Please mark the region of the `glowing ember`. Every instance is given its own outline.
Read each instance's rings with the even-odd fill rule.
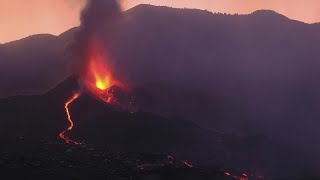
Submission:
[[[170,155],[168,155],[167,158],[168,160],[173,161],[174,159],[174,157]]]
[[[193,168],[193,165],[187,161],[183,161],[182,163],[188,167],[191,168]]]
[[[233,178],[233,179],[240,180],[249,180],[248,176],[249,176],[247,173],[243,173],[241,176],[237,176],[232,174],[229,172],[224,172],[225,177],[226,176],[229,176]],[[252,174],[251,173],[250,177],[253,177],[249,179],[266,179],[262,176],[256,176]]]
[[[101,100],[107,103],[111,103],[115,104],[115,99],[113,93],[112,87],[117,86],[121,87],[121,84],[112,77],[112,73],[110,68],[106,64],[110,59],[104,52],[103,47],[98,41],[92,40],[89,45],[88,52],[87,66],[85,72],[81,77],[81,79],[85,86],[87,90],[96,97]]]
[[[82,144],[81,143],[73,140],[67,137],[65,134],[67,131],[71,131],[73,128],[74,124],[70,114],[69,107],[70,104],[80,96],[80,93],[75,93],[65,104],[65,109],[70,125],[67,129],[67,130],[64,131],[59,134],[59,137],[65,141],[66,143],[70,143],[78,145],[78,144]]]
[[[100,89],[101,90],[105,90],[111,87],[112,86],[111,81],[111,76],[107,69],[106,65],[103,62],[103,57],[96,52],[96,54],[93,54],[90,58],[89,62],[88,73],[87,71],[89,77],[91,76],[93,77],[93,82],[95,83],[96,88]],[[91,83],[92,81],[88,81]]]

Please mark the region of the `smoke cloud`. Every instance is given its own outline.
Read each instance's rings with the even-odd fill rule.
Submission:
[[[108,46],[103,42],[107,42],[108,35],[110,31],[112,31],[113,24],[116,22],[121,12],[120,3],[116,0],[88,0],[86,5],[84,9],[82,10],[81,15],[81,23],[80,28],[76,35],[75,34],[75,39],[71,46],[72,64],[71,66],[73,74],[78,76],[83,73],[87,64],[88,57],[88,53],[90,42],[94,40],[96,41],[98,40],[105,49]]]

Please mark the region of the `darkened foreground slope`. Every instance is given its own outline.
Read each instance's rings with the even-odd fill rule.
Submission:
[[[293,145],[282,144],[263,137],[243,137],[218,133],[202,129],[198,126],[192,123],[181,120],[164,118],[160,116],[143,112],[139,112],[133,113],[115,110],[113,107],[102,103],[87,95],[84,91],[82,96],[73,103],[70,107],[72,117],[75,123],[74,130],[67,135],[77,140],[85,142],[88,145],[101,148],[108,152],[120,152],[127,153],[134,152],[146,154],[165,154],[173,155],[179,159],[191,161],[194,165],[213,165],[221,167],[230,168],[239,171],[262,174],[270,176],[289,176],[298,177],[317,174],[317,169],[316,164],[319,160],[317,154],[309,154],[305,152]],[[2,144],[8,144],[8,147],[13,147],[12,152],[18,147],[14,145],[10,146],[8,142],[14,138],[21,137],[30,141],[60,141],[57,139],[58,133],[68,126],[64,108],[65,101],[72,95],[72,91],[77,90],[77,82],[73,79],[68,79],[44,95],[36,96],[18,96],[0,100],[1,116],[0,134]],[[34,149],[32,143],[26,145]]]
[[[86,180],[90,179],[94,180],[98,179],[119,180],[123,179],[142,180],[172,180],[177,179],[195,180],[202,179],[231,180],[232,178],[225,175],[224,171],[216,167],[195,167],[191,168],[187,166],[182,162],[177,159],[169,158],[163,154],[157,155],[138,153],[126,153],[116,152],[110,153],[101,148],[84,145],[75,146],[57,142],[44,140],[38,141],[20,137],[21,138],[11,139],[7,142],[6,146],[0,149],[1,156],[0,159],[0,168],[1,178],[10,180],[13,179],[67,179]],[[233,172],[236,176],[241,176],[241,172]]]

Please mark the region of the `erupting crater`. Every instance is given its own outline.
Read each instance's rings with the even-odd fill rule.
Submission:
[[[113,87],[123,87],[122,83],[121,83],[114,78],[110,67],[105,62],[109,62],[110,58],[106,55],[102,45],[97,41],[92,40],[89,45],[88,52],[87,66],[84,73],[79,77],[84,86],[87,91],[94,96],[100,100],[106,103],[117,104],[117,100],[114,96],[114,92]]]
[[[79,80],[83,86],[84,90],[93,96],[97,99],[105,103],[116,105],[122,108],[126,106],[120,99],[118,94],[124,89],[122,83],[114,79],[112,75],[111,70],[106,64],[106,61],[108,61],[108,57],[104,54],[103,47],[98,41],[92,40],[89,44],[87,59],[86,58],[85,62],[84,72],[80,76]],[[65,104],[65,109],[70,125],[67,129],[60,133],[59,136],[62,139],[67,143],[71,143],[77,145],[82,143],[73,140],[67,137],[65,133],[72,130],[74,125],[74,122],[71,117],[69,109],[69,105],[75,100],[80,97],[80,93],[75,93]]]

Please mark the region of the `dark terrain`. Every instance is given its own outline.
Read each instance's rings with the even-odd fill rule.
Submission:
[[[4,97],[19,94],[37,94],[45,92],[48,89],[53,87],[67,76],[67,65],[69,61],[66,50],[72,38],[73,34],[69,33],[66,33],[59,36],[55,36],[47,34],[34,35],[20,40],[0,45],[0,57],[1,61],[0,66],[0,81],[6,85],[1,87],[0,92],[0,97]]]
[[[115,156],[115,152],[122,152],[125,157],[110,164],[115,168],[123,168],[118,163],[127,163],[126,158],[133,160],[136,153],[141,154],[141,161],[149,156],[148,154],[164,154],[161,156],[172,155],[182,161],[187,160],[196,166],[213,166],[217,168],[208,171],[217,171],[221,173],[221,169],[232,169],[236,172],[246,172],[252,174],[261,174],[267,177],[284,177],[289,176],[298,177],[317,174],[316,164],[319,160],[319,155],[306,153],[297,146],[284,144],[269,140],[262,136],[240,136],[224,134],[207,130],[187,121],[166,118],[146,112],[126,112],[101,102],[83,92],[82,96],[70,106],[72,117],[76,123],[73,132],[66,134],[76,140],[83,141],[88,146],[102,149],[101,153],[105,153]],[[73,91],[78,89],[76,80],[70,78],[43,95],[35,96],[18,96],[0,100],[1,116],[1,140],[6,146],[2,150],[5,160],[4,168],[17,168],[11,164],[20,163],[21,157],[29,163],[40,161],[44,164],[49,163],[49,165],[39,165],[39,168],[48,168],[56,165],[57,161],[53,161],[45,157],[57,156],[56,147],[61,152],[74,147],[74,154],[81,153],[76,159],[70,158],[70,163],[78,167],[77,162],[91,163],[85,159],[88,155],[84,152],[82,160],[82,147],[63,145],[63,140],[55,139],[61,131],[68,126],[64,108],[65,101],[71,96]],[[61,170],[53,168],[53,172],[47,174],[41,170],[39,174],[28,174],[26,169],[26,176],[37,177],[37,175],[41,177],[54,175],[53,177],[60,176]],[[135,172],[131,172],[130,168],[136,167],[129,163],[129,169],[117,173],[129,173],[126,178],[133,176]],[[68,158],[67,152],[66,156],[60,154],[62,159]],[[93,171],[101,171],[105,169],[94,168]],[[179,168],[174,170],[174,174],[180,172]],[[219,174],[213,173],[208,176],[219,176]],[[90,168],[86,166],[85,171],[90,172]],[[6,157],[6,153],[10,154],[14,157]],[[103,171],[101,176],[110,173]],[[100,178],[99,172],[94,178]],[[149,161],[158,162],[157,158]],[[195,173],[194,177],[203,175]],[[47,144],[54,144],[51,146],[46,148]],[[78,177],[71,173],[70,177]],[[12,142],[13,138],[18,140]],[[74,155],[70,152],[70,156]]]
[[[160,179],[174,179],[178,178],[189,179],[232,179],[225,176],[224,171],[216,167],[197,167],[191,168],[187,166],[180,161],[168,159],[166,155],[157,155],[137,153],[125,153],[115,152],[111,153],[102,148],[100,149],[84,145],[80,145],[76,146],[58,142],[54,140],[50,142],[44,140],[36,141],[20,137],[15,139],[11,139],[6,142],[6,146],[0,150],[1,155],[0,162],[0,167],[1,179],[108,179],[112,180],[135,179],[147,180]]]

